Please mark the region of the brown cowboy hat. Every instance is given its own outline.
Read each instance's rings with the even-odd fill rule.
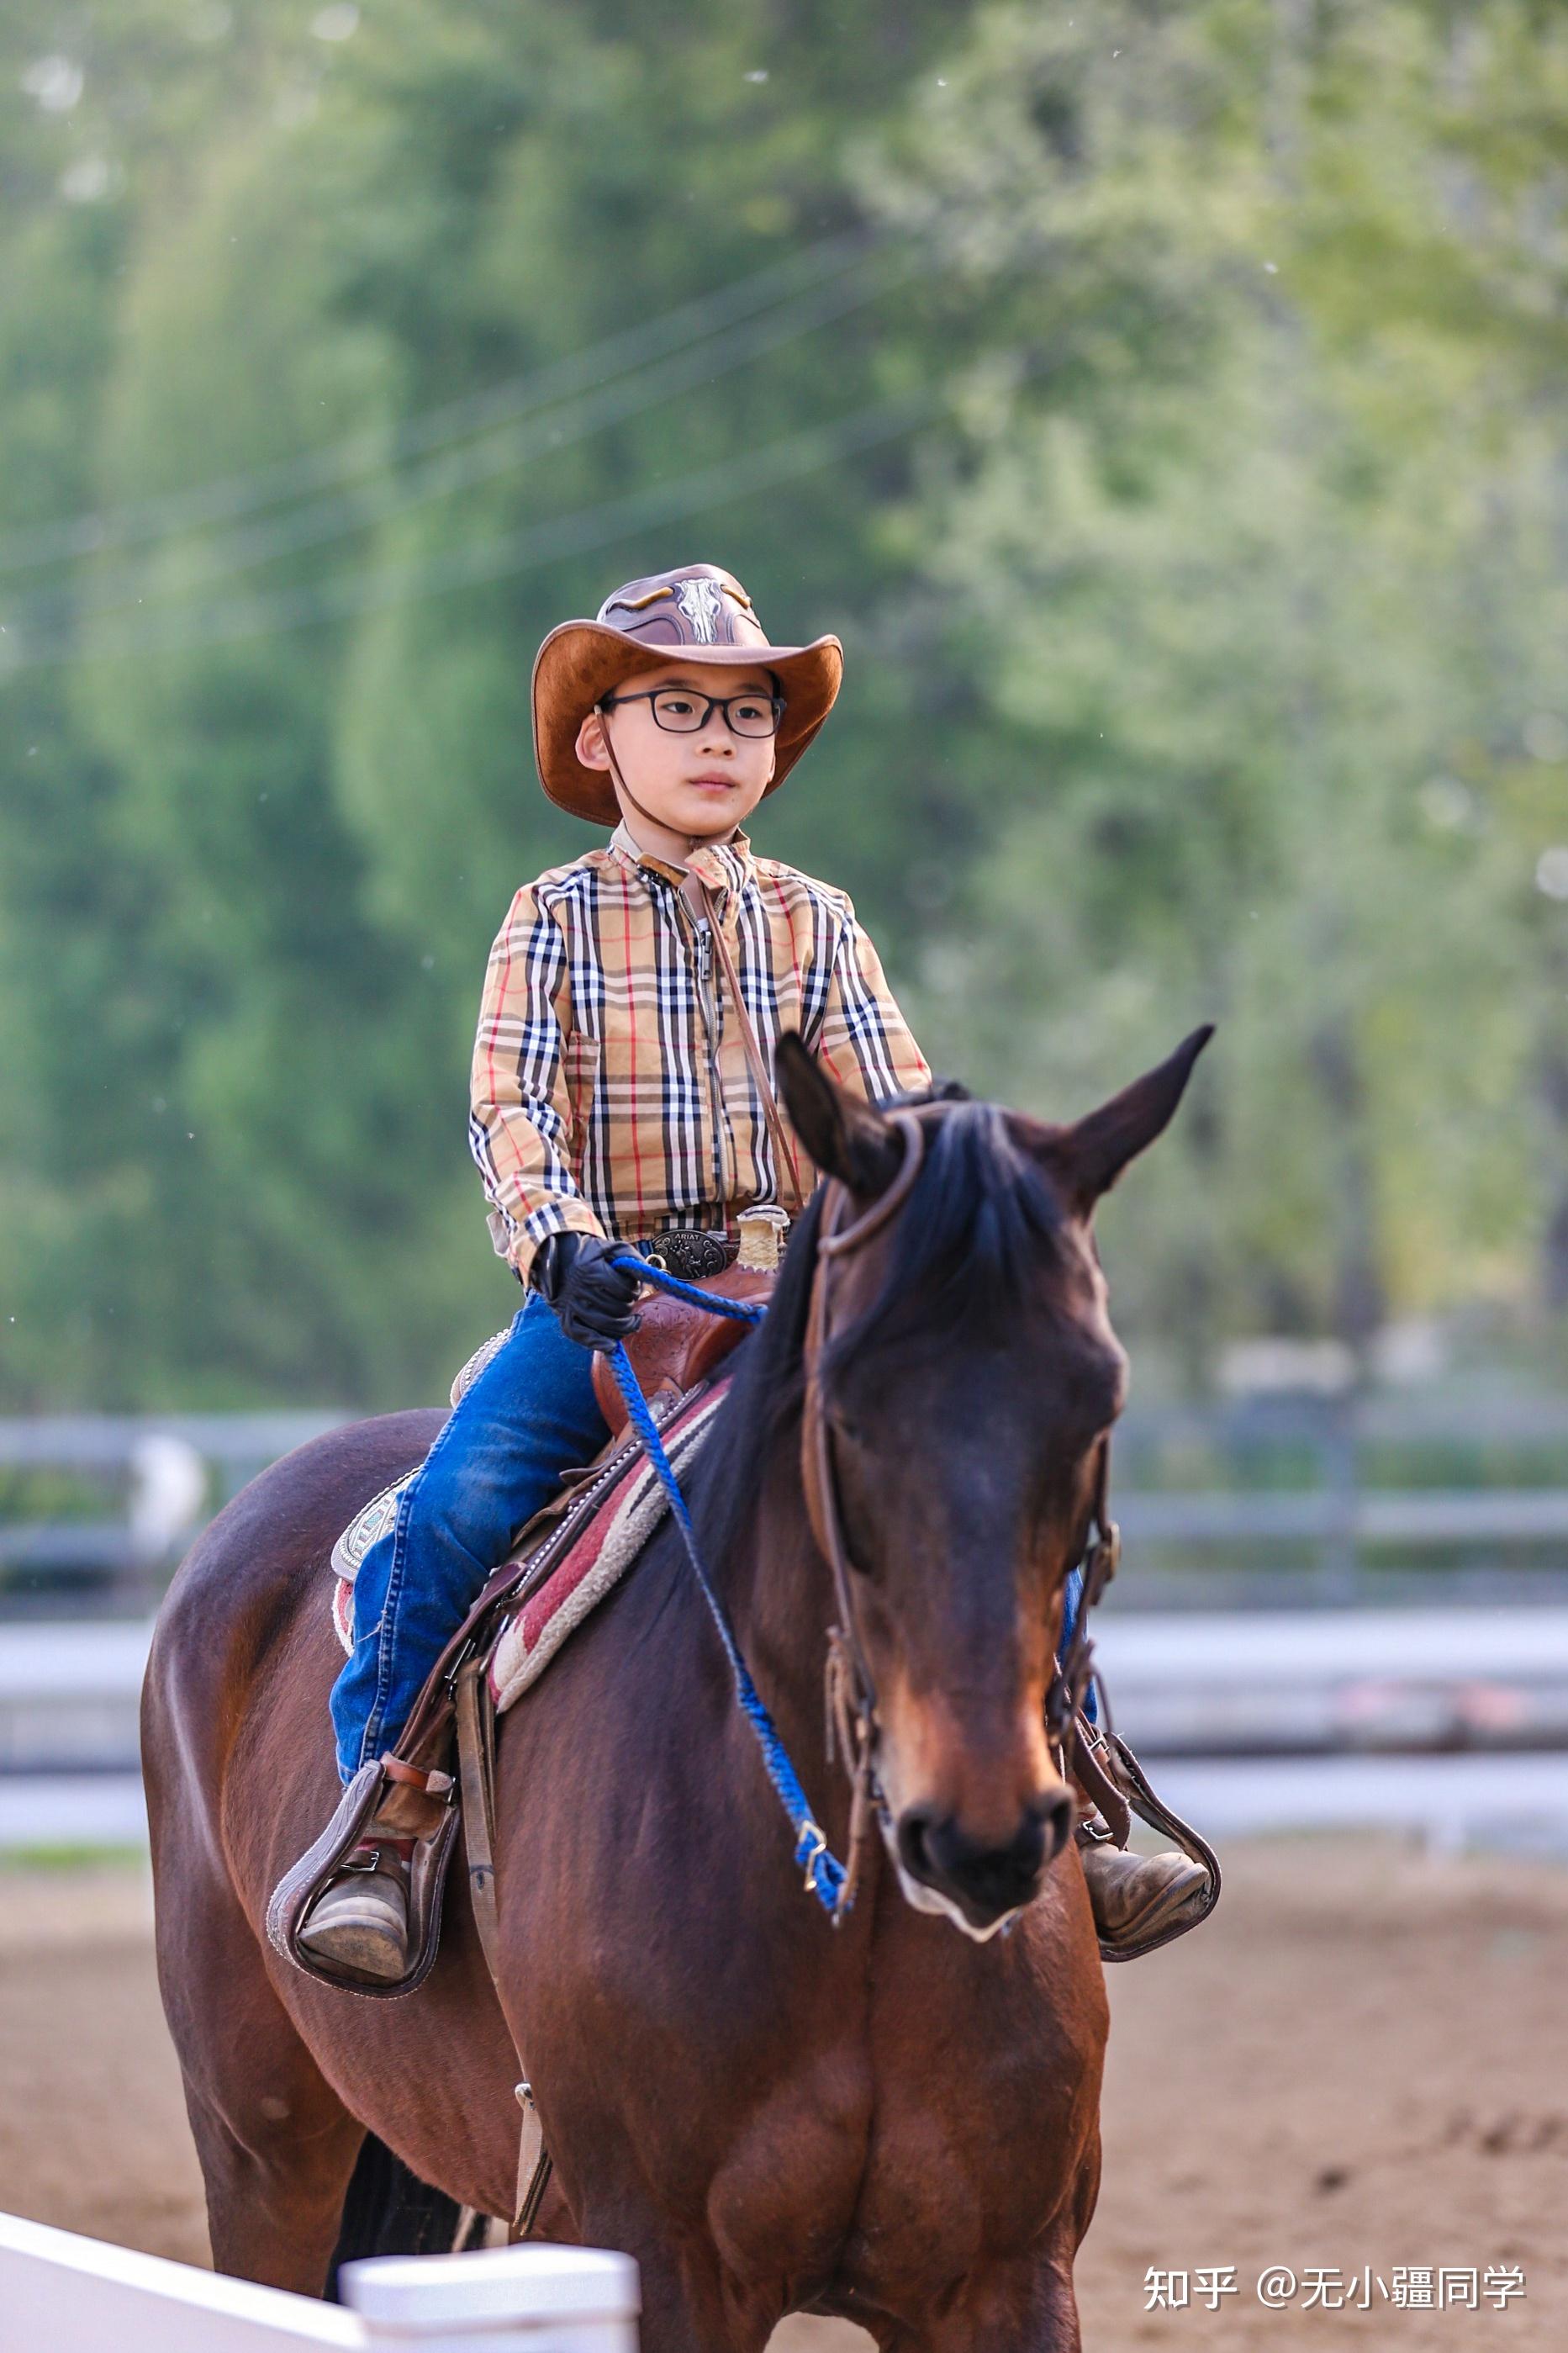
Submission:
[[[567,620],[550,632],[538,651],[531,678],[535,757],[544,791],[559,807],[613,828],[620,813],[608,774],[584,766],[574,749],[581,723],[605,693],[634,677],[665,667],[683,649],[703,664],[766,669],[776,673],[786,705],[777,733],[775,770],[766,790],[773,791],[816,735],[837,696],[844,654],[837,636],[823,636],[804,648],[771,645],[739,580],[721,567],[699,563],[627,583],[606,598],[595,620]]]

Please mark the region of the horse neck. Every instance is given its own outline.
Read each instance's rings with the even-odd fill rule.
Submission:
[[[716,1576],[742,1655],[786,1745],[814,1787],[823,1745],[824,1686],[828,1633],[836,1616],[831,1574],[816,1544],[806,1517],[799,1469],[799,1417],[789,1417],[760,1460],[754,1505]]]

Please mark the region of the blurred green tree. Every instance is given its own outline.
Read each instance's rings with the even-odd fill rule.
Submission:
[[[1131,1],[1071,18],[1005,5],[982,12],[964,54],[871,172],[886,214],[954,258],[954,300],[1031,362],[973,411],[967,457],[914,516],[948,615],[949,660],[1016,739],[1016,756],[988,774],[990,839],[968,872],[964,914],[928,961],[922,1025],[999,1092],[1058,1113],[1167,1048],[1187,1021],[1217,1017],[1222,1031],[1154,1188],[1104,1216],[1131,1321],[1179,1335],[1194,1375],[1226,1331],[1332,1331],[1360,1347],[1388,1316],[1520,1293],[1530,1240],[1563,1194],[1543,1149],[1542,1038],[1562,1032],[1561,971],[1531,942],[1549,916],[1531,879],[1563,816],[1520,781],[1563,786],[1563,452],[1542,403],[1563,358],[1564,237],[1554,143],[1568,108],[1563,25],[1519,8],[1296,10],[1237,0],[1178,9]]]
[[[77,213],[112,224],[116,258],[85,307],[101,352],[75,428],[90,458],[10,523],[94,507],[121,520],[14,600],[21,695],[41,680],[69,733],[63,768],[101,781],[90,842],[39,811],[37,854],[71,889],[93,868],[129,875],[146,944],[142,1056],[131,1067],[112,1047],[125,990],[97,971],[58,994],[37,982],[39,902],[29,889],[6,912],[40,1105],[17,1083],[8,1276],[33,1340],[6,1356],[11,1394],[163,1398],[320,1393],[396,1402],[466,1354],[477,1321],[510,1312],[462,1145],[466,1060],[486,948],[517,883],[584,839],[544,802],[531,776],[527,681],[533,647],[552,622],[678,550],[721,554],[778,628],[832,627],[875,573],[874,516],[900,460],[790,480],[788,518],[748,480],[768,444],[883,404],[900,386],[883,350],[909,265],[856,246],[858,207],[841,164],[845,132],[886,111],[950,10],[871,6],[845,43],[828,8],[716,5],[624,10],[433,6],[179,11],[145,4],[94,15],[68,115],[79,142],[98,89],[105,124],[144,104],[163,129],[126,149]],[[25,102],[50,35],[40,6],[11,52],[25,139],[65,138]],[[871,811],[847,832],[874,895],[880,838]],[[92,1187],[124,1208],[89,1244],[80,1208]],[[41,180],[40,208],[57,239],[70,202]],[[67,1057],[94,1052],[88,1110]],[[689,310],[773,270],[777,286]]]
[[[1278,1327],[1366,1342],[1385,1316],[1568,1299],[1568,469],[1562,422],[1568,28],[1557,9],[1492,0],[1461,12],[1419,0],[1111,0],[1071,15],[994,0],[871,0],[848,21],[825,0],[476,10],[445,0],[286,7],[278,0],[84,0],[66,26],[49,0],[19,0],[0,26],[0,1395],[10,1404],[432,1396],[507,1297],[461,1145],[467,1054],[485,950],[516,883],[586,840],[533,781],[528,669],[543,631],[633,573],[693,554],[731,564],[777,634],[840,631],[850,672],[833,725],[756,828],[761,844],[852,889],[942,1065],[1048,1116],[1080,1109],[1212,1016],[1222,1029],[1172,1140],[1101,1218],[1124,1328],[1171,1335],[1195,1379],[1226,1335]]]

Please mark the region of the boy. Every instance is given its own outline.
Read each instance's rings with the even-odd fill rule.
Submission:
[[[693,1279],[728,1263],[741,1211],[760,1204],[800,1205],[813,1177],[750,1074],[745,1014],[768,1069],[781,1032],[797,1029],[841,1084],[876,1102],[930,1085],[930,1073],[847,897],[775,861],[754,860],[742,825],[809,745],[834,704],[842,674],[842,647],[831,635],[795,649],[772,646],[736,578],[700,564],[628,583],[607,599],[595,619],[563,623],[543,640],[532,674],[534,746],[543,790],[561,807],[614,830],[608,843],[519,891],[490,955],[474,1054],[469,1132],[495,1244],[529,1293],[504,1341],[467,1388],[399,1503],[395,1526],[368,1549],[354,1585],[355,1644],[331,1702],[343,1779],[395,1746],[435,1658],[520,1526],[556,1491],[562,1469],[591,1461],[608,1435],[593,1392],[590,1352],[614,1345],[634,1324],[637,1279],[609,1262],[617,1244],[653,1245],[671,1271]],[[384,1838],[358,1848],[319,1896],[299,1935],[318,1955],[388,1983],[409,1968],[405,1845]],[[1144,1859],[1085,1851],[1096,1876],[1140,1873],[1135,1908],[1177,1891]]]

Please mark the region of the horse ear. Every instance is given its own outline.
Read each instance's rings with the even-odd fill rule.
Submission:
[[[1168,1060],[1131,1084],[1105,1104],[1071,1125],[1052,1129],[1043,1149],[1052,1176],[1079,1216],[1088,1218],[1100,1198],[1114,1185],[1127,1165],[1160,1135],[1175,1112],[1199,1054],[1214,1034],[1215,1024],[1205,1024],[1188,1036]]]
[[[786,1032],[779,1039],[773,1071],[793,1126],[814,1163],[826,1175],[839,1178],[861,1198],[875,1198],[890,1183],[903,1163],[903,1146],[897,1128],[874,1106],[840,1088],[795,1031]]]

